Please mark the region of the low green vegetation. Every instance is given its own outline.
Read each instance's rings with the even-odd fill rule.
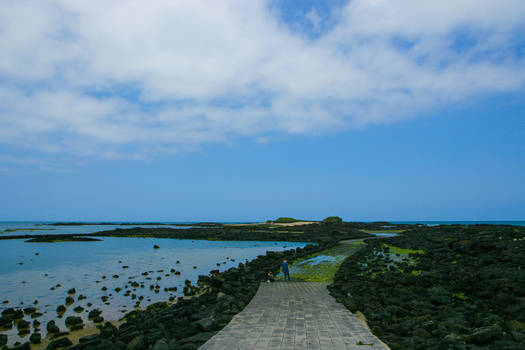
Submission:
[[[463,300],[468,299],[468,298],[464,293],[460,292],[458,293],[453,293],[452,295],[457,298]]]
[[[299,231],[293,230],[295,231],[289,230],[250,230],[250,232],[266,233],[270,233],[287,234],[302,234],[305,232],[303,231]],[[272,226],[271,228],[273,228]]]
[[[281,217],[273,221],[275,223],[290,223],[299,222],[303,220],[299,220],[289,217]]]
[[[324,223],[342,223],[343,221],[341,217],[335,216],[332,216],[328,217],[321,221]]]
[[[422,254],[426,253],[422,250],[407,249],[401,248],[394,246],[386,244],[383,244],[382,247],[384,247],[388,248],[389,252],[395,254],[401,255],[418,254]]]
[[[329,260],[323,260],[328,257],[320,255],[314,258],[292,265],[290,273],[294,281],[297,280],[311,282],[332,282],[335,274],[344,260],[345,256],[329,257]]]
[[[312,282],[332,282],[337,271],[342,263],[346,258],[362,248],[367,244],[361,241],[344,243],[323,251],[309,255],[303,258],[293,261],[290,266],[290,275],[293,280]],[[283,280],[282,275],[278,274],[276,279]]]

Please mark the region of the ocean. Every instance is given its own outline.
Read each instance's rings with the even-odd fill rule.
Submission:
[[[397,224],[421,224],[430,226],[445,225],[476,225],[480,224],[495,225],[508,225],[521,226],[525,226],[525,221],[520,220],[512,221],[485,221],[479,220],[481,221],[390,221],[390,223]]]

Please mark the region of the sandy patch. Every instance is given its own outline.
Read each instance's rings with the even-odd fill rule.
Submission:
[[[312,224],[316,224],[319,222],[313,221],[297,221],[299,222],[287,223],[274,223],[271,225],[287,227],[290,226],[296,226]]]
[[[256,226],[267,225],[284,227],[295,226],[305,225],[310,224],[315,224],[319,222],[315,221],[297,221],[299,222],[285,223],[269,223],[263,222],[257,223],[237,224],[226,224],[223,226]]]

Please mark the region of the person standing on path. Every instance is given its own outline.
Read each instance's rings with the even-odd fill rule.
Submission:
[[[281,264],[281,270],[283,274],[284,279],[286,282],[286,280],[290,281],[289,268],[288,263],[286,259],[285,258]]]

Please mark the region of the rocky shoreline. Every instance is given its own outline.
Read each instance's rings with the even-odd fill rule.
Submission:
[[[512,226],[472,225],[421,226],[397,225],[393,229],[404,231],[396,237],[366,240],[366,244],[342,263],[330,288],[331,294],[353,312],[361,313],[367,320],[373,332],[394,350],[409,349],[499,349],[506,350],[523,349],[525,344],[525,266],[522,261],[525,254],[525,227]],[[311,241],[317,244],[281,252],[272,252],[223,272],[215,271],[209,276],[200,276],[197,287],[188,283],[184,289],[185,297],[179,297],[174,304],[164,302],[151,305],[145,310],[133,311],[117,326],[107,322],[97,326],[99,333],[82,337],[77,345],[71,343],[67,333],[57,334],[47,349],[65,348],[72,349],[150,349],[159,350],[196,349],[228,323],[232,317],[246,306],[254,295],[267,270],[277,272],[281,259],[294,260],[304,258],[336,246],[340,240],[371,237],[366,231],[372,232],[384,230],[384,223],[367,224],[351,223],[335,224],[319,224],[276,229],[268,225],[257,227],[229,227],[176,230],[164,228],[112,230],[85,236],[189,238],[193,239]],[[0,338],[0,349],[31,349],[30,342],[12,348],[2,347],[4,339]],[[33,333],[30,339],[35,342],[41,340]],[[13,318],[25,310],[13,310]],[[78,325],[71,319],[72,328]]]
[[[380,227],[380,224],[371,224],[349,223],[338,224],[330,223],[320,223],[315,224],[284,227],[268,224],[237,226],[230,226],[226,225],[184,229],[162,228],[143,228],[139,227],[124,229],[117,228],[113,230],[103,231],[91,234],[89,236],[130,237],[148,237],[167,238],[190,239],[223,240],[241,241],[243,240],[266,241],[316,242],[370,237],[372,236],[361,229]]]
[[[67,348],[72,349],[159,349],[196,349],[228,323],[232,317],[244,308],[255,294],[259,285],[264,279],[266,271],[272,270],[276,273],[282,259],[294,260],[336,245],[338,241],[332,241],[281,252],[270,252],[247,263],[220,273],[216,270],[209,276],[199,276],[198,286],[187,285],[184,291],[186,296],[178,298],[177,303],[170,305],[166,302],[150,305],[146,310],[134,311],[126,315],[125,320],[118,328],[108,322],[97,326],[99,333],[81,338],[79,344],[73,345],[65,333],[55,335],[56,339],[48,345],[47,349]],[[30,349],[32,345],[28,342],[9,349]],[[74,326],[79,321],[72,318],[69,322]]]
[[[20,235],[0,236],[0,240],[21,239],[37,239],[41,241],[47,240],[52,241],[58,237],[71,240],[81,240],[85,237],[144,237],[201,240],[238,241],[282,241],[305,242],[314,242],[372,237],[366,230],[380,230],[383,223],[320,223],[314,224],[283,227],[270,224],[231,226],[212,224],[208,227],[178,228],[156,227],[152,228],[136,227],[116,229],[83,234],[60,234]],[[404,228],[407,225],[396,225]]]
[[[390,346],[392,350],[419,349],[483,349],[516,350],[525,348],[525,244],[525,227],[477,225],[470,226],[448,225],[435,227],[413,227],[397,237],[378,240],[367,240],[367,246],[343,262],[330,289],[333,296],[353,312],[363,312],[373,332]]]
[[[353,225],[339,225],[323,224],[305,229],[298,227],[273,230],[266,226],[258,227],[215,228],[200,230],[191,229],[179,230],[157,228],[147,229],[139,229],[133,228],[86,235],[60,235],[60,241],[78,238],[82,240],[91,236],[132,237],[139,235],[143,237],[184,238],[200,239],[212,237],[218,240],[276,240],[315,241],[315,245],[278,253],[271,253],[221,273],[214,271],[211,276],[199,276],[198,286],[193,286],[188,283],[184,289],[185,297],[179,298],[175,304],[165,302],[151,305],[145,310],[133,312],[127,315],[125,322],[118,328],[108,322],[98,325],[100,334],[90,335],[81,339],[79,344],[72,346],[68,332],[55,332],[52,322],[42,325],[28,322],[23,319],[24,310],[18,309],[9,310],[2,315],[2,320],[15,325],[20,331],[29,332],[33,328],[29,342],[11,348],[7,348],[5,336],[0,338],[0,349],[31,349],[31,343],[37,344],[43,340],[39,328],[44,327],[53,338],[47,349],[63,348],[88,349],[126,348],[133,349],[195,349],[220,329],[251,300],[268,269],[277,272],[281,259],[295,260],[337,245],[339,238],[354,238],[371,236]],[[69,331],[83,328],[82,320],[74,317],[67,320]],[[22,238],[34,238],[44,241],[56,241],[58,235],[36,235],[32,237],[24,236]],[[89,317],[95,324],[103,320],[98,313]]]

